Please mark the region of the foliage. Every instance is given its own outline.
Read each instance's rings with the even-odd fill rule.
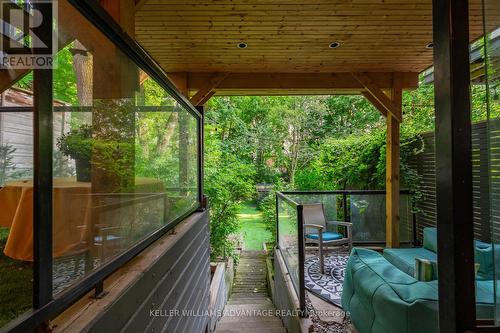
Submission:
[[[261,202],[259,208],[262,212],[263,220],[266,226],[266,229],[271,232],[272,236],[272,240],[275,241],[277,233],[276,226],[276,190],[272,190]]]
[[[232,256],[234,251],[234,236],[239,230],[240,226],[238,222],[237,215],[240,205],[242,202],[251,198],[255,189],[255,184],[253,180],[255,175],[255,168],[250,164],[244,163],[234,155],[223,151],[221,147],[225,146],[224,142],[211,135],[209,130],[206,137],[205,182],[205,192],[209,201],[211,224],[210,222],[211,234],[211,257],[216,258]]]
[[[78,105],[76,77],[73,67],[72,54],[70,50],[72,48],[72,44],[70,44],[58,52],[54,60],[56,65],[54,72],[53,84],[54,98],[61,101],[74,105]]]
[[[13,155],[16,150],[12,145],[7,144],[3,144],[1,145],[0,146],[0,185],[4,184],[10,172],[14,169],[15,169],[15,166],[13,162]]]
[[[62,101],[74,105],[78,105],[77,94],[76,76],[72,64],[72,55],[70,51],[72,44],[70,44],[58,52],[54,59],[55,66],[53,82],[54,99]],[[18,87],[32,91],[33,91],[33,72],[31,71],[16,83]]]
[[[77,128],[71,130],[67,133],[60,136],[57,141],[57,146],[60,152],[66,156],[68,156],[76,160],[79,159],[83,159],[90,160],[92,153],[93,145],[94,141],[92,138],[92,126],[84,124]]]
[[[1,327],[30,309],[32,304],[32,277],[33,279],[32,263],[12,259],[4,255],[0,255],[0,274],[1,278],[0,289],[0,298],[2,301],[0,308],[0,327]],[[9,229],[0,227],[0,252],[2,254],[8,237]]]
[[[239,212],[238,218],[241,223],[241,233],[243,234],[244,244],[244,249],[258,251],[263,249],[263,242],[267,242],[271,241],[271,233],[268,229],[262,218],[262,212],[258,210],[254,202],[244,202]]]

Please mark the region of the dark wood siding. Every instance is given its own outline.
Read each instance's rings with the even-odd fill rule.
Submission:
[[[99,317],[88,331],[109,333],[118,332],[204,332],[208,323],[208,316],[201,315],[208,310],[210,281],[209,240],[208,214],[204,213],[185,235],[181,238],[150,267],[146,268],[139,279],[123,294],[114,303],[106,312]],[[164,315],[167,310],[192,311],[191,316],[176,315],[172,316]],[[158,316],[151,316],[150,310],[159,309],[165,313]]]

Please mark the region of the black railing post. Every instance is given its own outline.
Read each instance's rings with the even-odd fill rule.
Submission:
[[[306,310],[305,301],[305,274],[304,270],[305,254],[305,249],[303,227],[303,205],[299,204],[297,207],[298,231],[298,245],[299,249],[298,250],[299,270],[298,274],[299,278],[299,304],[301,313],[304,317],[306,315],[305,310]]]
[[[200,210],[204,210],[206,205],[204,202],[204,198],[203,194],[204,188],[204,105],[195,107],[201,115],[197,120],[197,136],[198,136],[197,140],[198,168],[198,195],[199,205]]]
[[[415,203],[410,198],[411,203],[412,221],[412,230],[413,242],[413,246],[418,246],[419,244],[417,234],[418,236],[417,223],[417,219],[415,211]]]
[[[344,222],[348,222],[349,220],[347,204],[347,192],[344,191],[342,195],[343,199],[343,209],[344,219],[343,217]]]
[[[276,236],[275,242],[279,249],[279,205],[278,192],[276,192],[275,199],[275,206],[276,212],[275,210],[276,223],[276,227],[275,238]]]

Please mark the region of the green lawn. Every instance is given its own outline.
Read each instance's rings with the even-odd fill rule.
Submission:
[[[0,328],[10,321],[31,308],[32,300],[32,267],[31,263],[23,262],[10,259],[3,254],[3,250],[8,234],[8,229],[0,227]]]
[[[241,223],[241,228],[240,232],[244,238],[244,250],[263,250],[263,241],[268,241],[272,238],[271,233],[267,230],[263,221],[261,212],[257,210],[255,203],[251,202],[247,202],[242,205],[238,217]]]

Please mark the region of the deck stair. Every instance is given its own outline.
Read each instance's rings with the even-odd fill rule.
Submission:
[[[275,308],[268,294],[266,282],[266,257],[264,253],[260,251],[243,251],[241,255],[239,263],[237,267],[231,295],[224,309],[224,315],[217,324],[215,333],[230,333],[234,332],[243,333],[279,333],[286,332],[279,317],[268,315],[269,312],[273,312]]]

